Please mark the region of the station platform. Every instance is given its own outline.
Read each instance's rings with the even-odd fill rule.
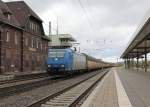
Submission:
[[[103,79],[97,86],[83,103],[81,107],[150,107],[150,73],[148,72],[144,72],[144,69],[143,72],[138,72],[135,70],[131,70],[125,69],[122,67],[115,67],[117,68],[112,68]]]

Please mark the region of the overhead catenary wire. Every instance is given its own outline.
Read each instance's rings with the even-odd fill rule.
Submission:
[[[100,24],[102,25],[98,24],[97,28],[98,26],[97,30],[101,30],[101,27],[104,25]],[[92,19],[96,20],[96,17],[93,16],[93,14],[88,14],[90,15]],[[90,5],[89,0],[86,0],[86,3],[88,7],[90,6],[89,3]],[[86,8],[88,11],[91,11],[91,8]],[[89,12],[89,13],[90,13],[91,12]],[[100,26],[99,27],[99,25],[100,25]]]
[[[91,26],[92,33],[95,33],[97,35],[100,29],[100,26],[96,26],[99,28],[95,29],[95,27],[96,25],[93,26],[93,21],[92,23],[93,18],[95,21],[95,17],[91,14],[89,14],[91,13],[87,10],[91,8],[89,8],[89,4],[88,0],[85,1],[88,3],[86,3],[88,7],[87,9],[85,5],[83,5],[83,0],[81,3],[81,0],[78,0],[79,3],[81,8],[82,8],[83,11],[87,18],[87,20],[89,24],[90,28]],[[106,37],[103,41],[104,45],[106,44]],[[92,18],[92,21],[91,19]]]
[[[92,26],[92,22],[89,17],[88,13],[86,9],[82,3],[81,0],[78,0],[80,6],[84,13],[87,18],[87,20],[89,24],[90,28],[91,26],[92,33],[96,31],[95,30]]]

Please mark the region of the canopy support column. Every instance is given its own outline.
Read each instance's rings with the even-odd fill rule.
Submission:
[[[132,58],[132,70],[134,67],[134,58]]]
[[[147,41],[145,39],[145,65],[144,63],[145,67],[144,65],[145,69],[145,72],[147,72]]]
[[[131,61],[129,57],[129,70],[131,66]]]
[[[127,58],[127,67],[129,70],[129,58]]]
[[[127,68],[127,59],[126,58],[124,59],[125,69]]]
[[[139,64],[139,60],[138,49],[137,50],[137,61],[136,66],[138,72]]]

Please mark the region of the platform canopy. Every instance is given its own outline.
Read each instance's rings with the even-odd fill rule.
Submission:
[[[127,47],[121,56],[121,58],[125,59],[126,58],[138,58],[145,54],[149,53],[150,51],[150,9],[147,14],[142,21],[142,22],[138,28],[133,35],[127,46]]]

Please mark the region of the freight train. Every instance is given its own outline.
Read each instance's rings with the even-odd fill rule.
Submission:
[[[89,71],[99,69],[110,67],[111,65],[107,63],[102,62],[102,61],[89,56],[85,54],[79,53],[76,52],[69,48],[65,49],[49,49],[48,53],[47,64],[47,69],[48,73],[53,74],[72,74],[76,73]]]

